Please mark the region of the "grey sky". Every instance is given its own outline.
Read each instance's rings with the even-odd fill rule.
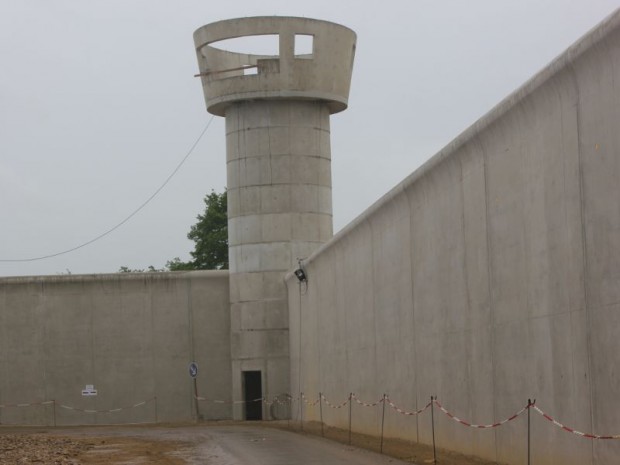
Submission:
[[[192,31],[208,22],[242,16],[268,15],[307,16],[341,23],[358,32],[358,43],[348,110],[332,117],[332,163],[335,231],[341,228],[619,6],[618,0],[434,0],[366,2],[354,1],[256,1],[70,0],[0,0],[0,215],[0,259],[27,258],[56,253],[88,241],[120,222],[154,192],[183,158],[210,118],[205,109],[192,42]],[[22,263],[0,263],[0,276],[72,273],[116,272],[122,264],[133,268],[160,267],[176,255],[187,260],[193,244],[185,236],[203,207],[202,199],[212,188],[220,192],[225,186],[224,121],[217,117],[186,164],[162,192],[142,212],[112,234],[73,253],[45,260]]]

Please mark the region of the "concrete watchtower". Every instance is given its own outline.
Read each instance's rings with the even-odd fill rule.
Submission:
[[[306,257],[332,236],[330,125],[329,115],[347,108],[356,40],[355,32],[338,24],[305,18],[279,17],[253,17],[216,22],[200,28],[193,34],[208,113],[226,117],[229,252],[230,266],[231,340],[233,399],[250,399],[263,396],[271,398],[289,391],[288,299],[284,282],[285,273],[297,267],[297,259]],[[218,47],[218,42],[233,38],[260,35],[278,35],[279,54],[266,56],[231,52]],[[261,410],[251,412],[252,407],[250,403],[245,411],[240,407],[233,413],[236,419],[266,417]],[[296,53],[296,41],[312,41],[310,53]]]

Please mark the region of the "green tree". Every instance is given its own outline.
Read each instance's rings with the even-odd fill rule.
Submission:
[[[154,266],[150,265],[147,269],[132,269],[126,266],[121,266],[118,271],[120,273],[135,273],[154,272],[158,272],[167,271],[164,269],[156,269]]]
[[[205,213],[197,216],[198,222],[191,227],[187,237],[195,242],[194,251],[190,252],[193,259],[187,262],[183,262],[177,257],[167,262],[166,267],[171,271],[212,269],[228,269],[228,264],[227,191],[219,194],[214,191],[204,197]]]
[[[166,262],[165,269],[169,271],[180,271],[193,270],[197,269],[194,266],[193,261],[185,262],[181,261],[179,257],[175,257],[175,258]]]

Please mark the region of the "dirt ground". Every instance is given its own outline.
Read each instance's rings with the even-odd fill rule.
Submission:
[[[128,436],[75,436],[57,435],[53,429],[42,431],[38,429],[34,431],[30,428],[19,428],[7,434],[0,428],[0,465],[36,464],[43,465],[94,465],[119,464],[185,465],[186,461],[173,455],[186,446],[182,442],[161,440],[150,440]]]
[[[0,428],[0,465],[40,464],[51,465],[110,465],[133,464],[168,465],[184,465],[193,445],[188,442],[170,440],[164,432],[176,427],[173,425],[141,426],[148,434],[135,435],[135,429],[121,427],[109,427],[102,429],[88,427],[67,429],[41,428]],[[384,439],[383,453],[419,465],[433,463],[433,447],[400,440]],[[495,463],[461,455],[441,449],[437,449],[437,463],[441,465],[495,465]],[[319,423],[305,423],[303,432],[296,423],[282,422],[261,422],[263,426],[290,430],[301,434],[321,436],[321,427]],[[380,452],[380,438],[353,433],[351,437],[352,446]],[[348,445],[349,437],[348,431],[324,426],[324,437]],[[190,426],[195,429],[208,427],[209,422]],[[224,424],[235,424],[233,421]]]
[[[419,465],[434,463],[433,447],[418,443],[392,438],[384,438],[383,447],[383,454]],[[349,432],[346,430],[324,426],[322,433],[320,422],[305,423],[301,432],[299,424],[293,425],[286,422],[265,422],[266,426],[291,429],[301,434],[322,435],[326,438],[345,444],[349,444]],[[501,465],[496,462],[492,462],[473,457],[460,454],[442,449],[436,448],[437,465]],[[380,452],[381,446],[380,437],[351,433],[351,445],[376,452]]]

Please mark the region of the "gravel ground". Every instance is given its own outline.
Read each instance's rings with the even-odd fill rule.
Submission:
[[[91,441],[70,439],[65,437],[49,436],[45,434],[0,434],[0,465],[7,465],[29,464],[62,465],[73,465],[78,464],[77,457],[94,445]]]

